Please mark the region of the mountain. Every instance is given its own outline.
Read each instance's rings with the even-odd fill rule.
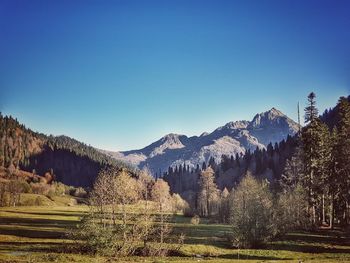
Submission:
[[[10,116],[2,116],[0,112],[0,168],[2,167],[14,174],[18,171],[23,171],[42,176],[48,172],[55,176],[56,180],[68,185],[79,186],[91,186],[101,168],[108,166],[126,167],[123,163],[112,158],[100,152],[94,148],[69,137],[65,136],[47,136],[43,134],[35,132],[29,129]]]
[[[153,173],[166,172],[169,166],[173,167],[185,164],[193,168],[207,161],[212,157],[219,163],[223,155],[232,156],[244,154],[247,151],[254,151],[256,148],[263,149],[270,143],[280,142],[289,135],[294,135],[299,129],[299,125],[280,111],[272,107],[271,110],[255,115],[252,121],[240,121],[230,122],[218,128],[211,133],[204,133],[199,136],[186,137],[186,135],[172,134],[166,135],[157,141],[142,149],[122,152],[116,152],[104,151],[102,152],[116,159],[125,161],[141,168],[145,166],[149,167]]]

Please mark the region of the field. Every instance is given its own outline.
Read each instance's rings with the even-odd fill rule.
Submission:
[[[182,216],[175,216],[173,221],[175,232],[183,232],[186,236],[185,244],[181,249],[182,257],[156,258],[147,258],[135,257],[119,259],[110,259],[97,256],[68,253],[64,248],[72,241],[67,239],[65,235],[66,229],[75,226],[79,221],[81,216],[87,211],[87,207],[82,205],[72,206],[51,206],[0,208],[0,262],[160,262],[244,262],[274,262],[278,261],[287,262],[350,262],[350,237],[343,232],[339,231],[320,230],[312,233],[290,233],[284,239],[271,242],[261,249],[255,250],[243,250],[231,249],[226,237],[230,226],[224,225],[207,224],[204,220],[198,225],[190,225],[190,219]]]

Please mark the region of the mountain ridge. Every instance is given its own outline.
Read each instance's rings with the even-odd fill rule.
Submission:
[[[243,154],[248,150],[252,151],[258,148],[263,149],[270,143],[280,142],[289,135],[294,135],[299,129],[299,125],[294,121],[274,107],[269,110],[255,115],[251,121],[243,120],[231,121],[209,133],[204,132],[199,136],[193,136],[189,137],[185,135],[172,133],[167,134],[158,140],[141,149],[117,152],[100,150],[104,153],[116,159],[124,161],[141,168],[146,166],[154,173],[161,173],[167,170],[169,166],[174,167],[181,164],[188,165],[191,169],[208,161],[212,156],[218,163],[223,155],[229,155]]]

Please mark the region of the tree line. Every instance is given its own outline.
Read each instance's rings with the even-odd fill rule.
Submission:
[[[210,218],[215,221],[233,224],[232,242],[237,246],[250,247],[291,230],[316,228],[322,225],[326,227],[333,228],[336,223],[339,227],[349,225],[350,169],[350,105],[349,98],[341,97],[335,109],[337,114],[327,111],[324,116],[319,116],[314,92],[308,95],[308,103],[305,109],[305,125],[298,134],[274,146],[268,145],[266,149],[258,149],[252,153],[248,152],[242,156],[230,157],[223,156],[221,163],[217,164],[212,158],[207,166],[204,162],[201,168],[191,170],[186,165],[169,169],[164,178],[175,192],[179,191],[189,205],[188,214],[197,215]],[[330,120],[328,116],[335,116],[336,121]]]
[[[305,120],[306,126],[303,128],[299,137],[300,142],[292,158],[286,166],[285,173],[283,180],[285,190],[295,189],[299,183],[307,191],[308,207],[308,211],[313,225],[318,225],[322,224],[327,225],[331,228],[337,223],[344,225],[349,225],[350,171],[350,106],[349,99],[342,97],[338,100],[337,109],[336,120],[331,126],[327,126],[318,115],[318,110],[316,106],[315,93],[310,93],[308,97],[308,105],[305,109]]]
[[[57,176],[57,180],[70,185],[87,187],[92,185],[100,169],[111,166],[119,167],[125,167],[133,171],[136,169],[122,162],[116,160],[100,152],[93,147],[85,144],[66,136],[47,136],[43,134],[35,132],[27,128],[11,116],[3,116],[0,112],[0,167],[4,167],[9,169],[9,171],[18,170],[23,170],[36,174],[43,175],[47,172],[52,172]]]
[[[101,170],[94,184],[88,200],[89,206],[89,213],[86,215],[77,229],[72,230],[71,238],[81,240],[79,251],[115,256],[139,255],[158,256],[167,255],[169,252],[178,250],[183,242],[184,238],[181,234],[177,236],[171,235],[172,229],[170,222],[173,214],[178,212],[182,213],[188,204],[177,194],[171,194],[169,186],[163,179],[154,179],[146,168],[135,175],[131,173],[126,169],[118,169],[111,167]]]

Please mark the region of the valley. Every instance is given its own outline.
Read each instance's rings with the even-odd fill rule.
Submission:
[[[192,225],[189,219],[177,214],[171,223],[174,227],[176,232],[185,232],[186,240],[178,255],[165,258],[161,257],[146,258],[137,256],[112,260],[112,262],[201,262],[225,263],[230,262],[299,262],[350,262],[350,248],[349,237],[344,233],[338,230],[323,230],[305,233],[301,232],[291,233],[282,239],[269,242],[264,249],[232,249],[226,239],[225,232],[229,230],[230,226],[226,225],[211,224],[204,219],[199,225]],[[66,236],[66,229],[73,228],[88,210],[87,206],[42,206],[35,207],[0,208],[0,262],[101,262],[106,262],[108,258],[97,255],[88,255],[74,252],[74,242]]]

